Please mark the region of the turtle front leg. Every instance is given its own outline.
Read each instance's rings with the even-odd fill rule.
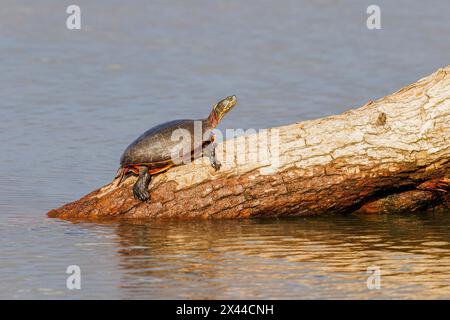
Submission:
[[[148,186],[151,180],[151,176],[148,171],[147,167],[144,166],[139,168],[139,177],[133,187],[133,191],[134,197],[138,200],[143,201],[147,201],[150,197],[148,190]]]
[[[209,158],[212,167],[217,171],[220,169],[221,165],[221,163],[217,160],[216,156],[215,149],[217,145],[216,143],[212,143],[203,148],[203,155]]]

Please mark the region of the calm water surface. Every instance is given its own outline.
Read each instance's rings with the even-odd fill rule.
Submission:
[[[77,198],[112,179],[121,153],[128,143],[149,127],[170,119],[205,117],[216,100],[231,94],[238,95],[239,105],[222,121],[221,128],[262,128],[339,113],[390,93],[450,63],[450,42],[445,40],[450,31],[450,1],[440,1],[378,1],[382,11],[382,30],[370,31],[365,27],[366,9],[372,1],[193,1],[187,6],[185,1],[76,1],[82,7],[82,31],[68,31],[65,26],[67,1],[0,0],[0,238],[0,298],[350,298],[450,298],[450,214],[361,217],[346,216],[238,221],[75,223],[46,218],[45,213],[50,209]],[[79,264],[82,271],[82,290],[66,290],[66,267]],[[382,290],[368,290],[366,269],[371,266],[381,267]]]

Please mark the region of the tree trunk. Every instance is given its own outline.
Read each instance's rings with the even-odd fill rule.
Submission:
[[[150,202],[138,202],[132,196],[132,186],[137,178],[130,177],[118,187],[113,182],[77,200],[47,213],[50,217],[93,219],[103,217],[138,218],[194,218],[229,218],[263,216],[292,216],[347,212],[372,213],[406,212],[438,206],[447,206],[450,202],[446,190],[449,184],[450,162],[450,65],[382,99],[371,101],[362,107],[339,115],[269,129],[261,133],[227,140],[217,146],[217,155],[222,164],[220,171],[215,172],[206,159],[198,159],[190,164],[174,167],[165,173],[155,176],[150,185]]]

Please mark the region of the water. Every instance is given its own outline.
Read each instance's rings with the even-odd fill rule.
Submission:
[[[82,31],[66,30],[66,2],[45,0],[37,1],[0,0],[0,22],[0,164],[0,298],[426,298],[450,298],[449,214],[363,217],[345,216],[281,220],[272,219],[241,221],[152,222],[141,224],[131,222],[75,223],[45,218],[48,210],[75,199],[111,180],[117,168],[120,155],[126,145],[147,128],[170,119],[204,117],[217,100],[231,94],[237,94],[240,103],[221,123],[221,128],[263,128],[339,113],[390,93],[448,64],[450,45],[444,36],[450,34],[450,2],[433,0],[425,5],[420,1],[378,1],[382,11],[382,30],[370,31],[365,27],[366,9],[372,1],[191,1],[188,7],[184,1],[76,1],[82,10]],[[82,271],[82,290],[66,290],[66,267],[79,264]],[[366,269],[376,265],[382,270],[382,290],[368,290]]]

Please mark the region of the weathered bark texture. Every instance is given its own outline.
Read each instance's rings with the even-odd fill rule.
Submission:
[[[346,112],[340,115],[269,129],[269,133],[279,137],[279,158],[274,141],[270,145],[272,168],[267,157],[258,156],[261,152],[251,146],[267,144],[264,135],[254,135],[228,140],[218,146],[218,157],[223,165],[219,173],[213,170],[206,159],[198,159],[194,163],[176,167],[154,178],[150,186],[151,202],[142,203],[133,199],[131,188],[136,179],[130,176],[119,188],[112,183],[87,195],[79,200],[50,211],[48,215],[52,217],[86,219],[105,217],[138,218],[156,218],[169,217],[190,218],[194,217],[215,218],[304,215],[351,212],[369,213],[390,212],[407,212],[437,206],[448,205],[449,201],[444,189],[448,188],[450,168],[450,65],[384,98],[370,102],[358,109]],[[247,146],[244,160],[242,149]]]

